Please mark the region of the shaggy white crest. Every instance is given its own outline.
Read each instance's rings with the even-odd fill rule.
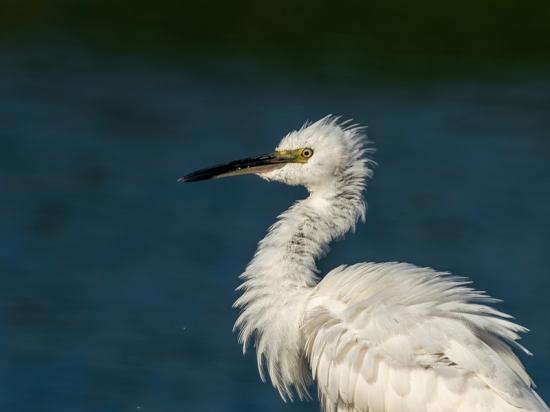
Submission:
[[[259,245],[255,255],[242,275],[241,295],[235,304],[241,311],[235,326],[245,350],[250,343],[255,345],[261,379],[269,378],[284,399],[308,397],[308,387],[315,380],[323,410],[327,412],[491,412],[550,411],[533,389],[534,385],[511,348],[527,351],[516,342],[525,329],[512,322],[509,316],[491,307],[493,299],[469,287],[464,279],[403,263],[366,263],[336,268],[319,280],[315,260],[327,253],[331,241],[342,236],[365,217],[363,194],[367,178],[371,176],[373,163],[367,159],[366,141],[361,128],[340,123],[331,115],[286,136],[277,148],[278,156],[268,155],[197,172],[182,179],[190,181],[254,171],[265,179],[306,186],[311,194],[282,213]],[[306,147],[314,152],[306,161],[289,161],[282,166],[280,159]]]
[[[366,164],[373,164],[364,156],[368,150],[365,149],[366,141],[361,133],[363,128],[355,125],[338,124],[336,117],[327,117],[312,124],[305,124],[300,130],[292,132],[285,136],[277,147],[277,151],[291,150],[302,148],[309,148],[313,150],[313,155],[306,164],[290,163],[284,167],[267,173],[259,174],[265,179],[278,181],[291,185],[303,185],[311,192],[326,191],[334,195],[343,187],[350,184],[354,187],[352,191],[362,197],[361,193],[365,185],[365,179],[371,175],[372,171]]]

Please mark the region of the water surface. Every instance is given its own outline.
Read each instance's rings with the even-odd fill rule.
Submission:
[[[498,307],[515,315],[518,321],[532,330],[523,341],[536,357],[522,357],[546,400],[550,399],[549,257],[550,231],[550,77],[541,65],[470,61],[458,66],[451,62],[377,61],[349,64],[331,58],[307,64],[261,56],[198,54],[176,59],[169,56],[124,56],[68,46],[5,48],[0,58],[0,196],[0,272],[4,284],[0,290],[0,381],[0,409],[15,411],[318,411],[316,402],[284,405],[270,385],[259,383],[253,353],[243,357],[231,329],[237,314],[232,308],[238,277],[273,218],[306,191],[246,177],[182,186],[175,179],[195,168],[271,150],[287,131],[332,112],[368,125],[368,134],[377,147],[375,176],[368,189],[368,221],[320,263],[324,271],[342,263],[365,261],[406,261],[472,277],[476,286],[505,301]]]

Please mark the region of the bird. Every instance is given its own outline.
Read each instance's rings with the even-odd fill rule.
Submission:
[[[394,262],[376,263],[372,262],[338,266],[322,276],[316,262],[328,253],[330,242],[341,239],[359,223],[365,221],[366,207],[364,191],[373,174],[372,146],[363,126],[330,115],[286,134],[272,153],[251,157],[196,171],[179,178],[184,183],[253,173],[268,181],[305,186],[309,194],[280,215],[260,242],[252,259],[240,277],[239,296],[234,305],[240,312],[234,326],[244,352],[251,346],[255,347],[259,374],[263,381],[269,379],[284,400],[311,400],[311,387],[316,384],[321,411],[329,412],[550,412],[549,408],[535,390],[535,386],[515,352],[530,353],[518,341],[526,329],[514,322],[512,317],[494,308],[495,300],[485,293],[474,289],[466,278],[407,263]]]

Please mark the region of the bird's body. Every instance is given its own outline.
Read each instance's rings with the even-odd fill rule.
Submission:
[[[274,155],[246,160],[246,164],[224,171],[223,167],[198,172],[183,179],[189,181],[251,171],[266,179],[305,185],[311,194],[282,214],[259,245],[256,254],[242,275],[241,295],[234,305],[242,311],[235,325],[245,349],[251,343],[255,345],[261,378],[268,377],[284,399],[309,397],[308,388],[315,380],[323,410],[327,412],[482,412],[550,411],[533,389],[533,383],[511,348],[524,349],[516,341],[525,329],[511,321],[509,316],[491,307],[493,299],[469,287],[464,279],[403,263],[365,263],[338,267],[319,279],[315,261],[327,253],[331,241],[342,237],[366,215],[363,196],[366,180],[372,173],[372,162],[367,159],[361,128],[344,126],[332,117],[328,117],[285,136]]]

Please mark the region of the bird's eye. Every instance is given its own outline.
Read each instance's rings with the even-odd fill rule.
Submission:
[[[301,153],[301,155],[302,157],[307,159],[311,157],[313,154],[313,150],[309,148],[304,148]]]

